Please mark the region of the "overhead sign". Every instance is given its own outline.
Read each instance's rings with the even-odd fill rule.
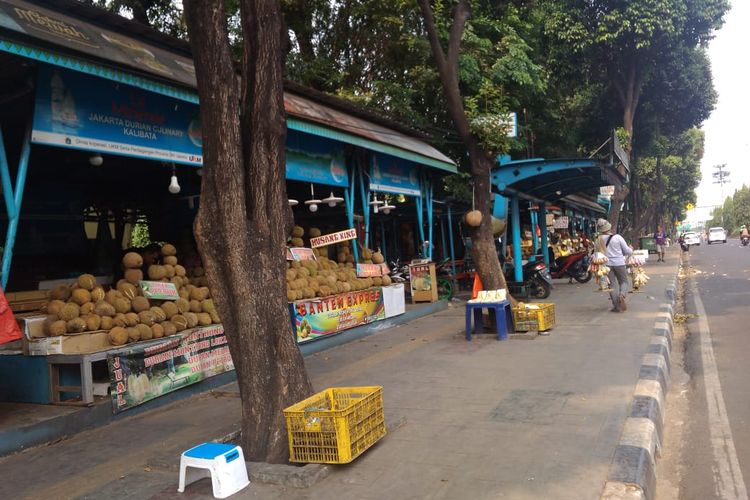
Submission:
[[[357,237],[356,229],[353,228],[342,231],[325,235],[318,237],[310,238],[310,243],[312,248],[315,248],[329,245],[345,241],[356,239]]]
[[[202,162],[202,139],[199,109],[196,105],[115,82],[47,65],[40,65],[38,72],[37,91],[33,122],[32,143],[104,153],[200,166]]]
[[[561,216],[553,220],[553,227],[556,229],[567,229],[569,226],[569,220],[568,216]]]
[[[412,165],[396,158],[385,155],[377,154],[373,156],[370,174],[370,190],[375,191],[416,196],[422,196],[419,179],[419,169],[417,165]]]
[[[315,155],[293,150],[286,153],[286,179],[342,187],[348,187],[348,173],[342,157],[327,155]]]

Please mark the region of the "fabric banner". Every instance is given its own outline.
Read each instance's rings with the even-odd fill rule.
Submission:
[[[32,143],[199,166],[202,165],[202,139],[199,109],[196,105],[115,82],[47,65],[39,65],[37,90],[33,121]]]
[[[419,180],[419,167],[414,164],[410,164],[394,157],[380,154],[373,155],[373,157],[370,175],[370,190],[398,194],[417,196],[422,196]]]
[[[165,338],[160,341],[133,345],[132,348],[108,355],[108,365],[110,377],[112,404],[114,413],[118,413],[168,393],[218,374],[233,370],[233,365],[222,324],[191,329],[182,334]]]
[[[364,291],[345,293],[322,298],[300,301],[290,304],[292,320],[296,334],[298,343],[309,341],[347,329],[384,319],[385,312],[382,289],[378,288]]]

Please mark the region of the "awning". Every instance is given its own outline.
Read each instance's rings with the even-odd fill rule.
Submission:
[[[195,73],[193,63],[187,48],[179,50],[180,42],[170,39],[169,48],[124,34],[146,29],[137,24],[118,18],[116,27],[123,30],[114,31],[105,27],[112,24],[112,16],[100,9],[83,5],[79,2],[66,0],[50,0],[42,7],[33,2],[22,0],[0,0],[0,50],[43,62],[94,75],[191,102],[197,102]],[[457,170],[454,162],[424,141],[393,129],[346,113],[297,94],[285,92],[285,102],[289,128],[377,151],[453,173]],[[84,13],[87,20],[67,15],[62,12]],[[149,34],[150,39],[158,35]]]
[[[607,210],[601,205],[595,201],[584,196],[572,194],[561,199],[561,201],[585,210],[590,210],[598,213],[605,214],[607,213]]]

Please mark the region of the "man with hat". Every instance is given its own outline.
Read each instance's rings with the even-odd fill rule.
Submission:
[[[597,240],[597,246],[600,252],[606,255],[608,260],[607,265],[610,267],[609,278],[611,288],[610,293],[610,297],[613,305],[612,312],[624,312],[627,308],[626,299],[626,295],[628,291],[629,282],[625,258],[633,254],[633,249],[629,246],[621,235],[612,232],[612,226],[606,219],[598,219],[596,225],[599,236]]]

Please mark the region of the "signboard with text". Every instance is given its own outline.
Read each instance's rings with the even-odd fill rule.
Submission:
[[[291,260],[298,261],[313,261],[317,260],[315,254],[311,248],[301,247],[290,247],[289,251],[291,255]]]
[[[348,187],[348,173],[343,158],[337,156],[325,155],[314,155],[293,150],[286,151],[286,179],[342,187]]]
[[[556,229],[567,229],[569,226],[569,220],[568,216],[561,216],[553,220],[553,227]]]
[[[33,118],[32,143],[39,144],[199,166],[202,165],[202,137],[199,110],[197,105],[116,82],[51,66],[39,65],[36,100]]]
[[[418,167],[412,165],[397,158],[378,154],[373,156],[370,174],[370,189],[375,191],[416,196],[421,196],[421,192]]]
[[[140,281],[139,283],[144,296],[148,299],[159,300],[176,300],[180,298],[176,285],[170,282],[150,281]]]
[[[385,313],[382,290],[378,288],[362,291],[345,293],[321,298],[295,302],[290,304],[292,320],[298,342],[305,342],[351,328],[384,319]]]
[[[218,374],[233,370],[234,367],[222,325],[214,325],[193,329],[174,336],[164,338],[161,342],[136,343],[129,349],[124,349],[108,356],[112,403],[114,413],[118,413],[168,393]]]
[[[346,230],[317,237],[310,238],[311,247],[314,248],[330,245],[345,241],[356,239],[357,237],[356,229],[351,228]]]
[[[356,268],[357,277],[361,278],[364,277],[380,277],[388,273],[389,270],[385,264],[367,264],[357,263]]]

